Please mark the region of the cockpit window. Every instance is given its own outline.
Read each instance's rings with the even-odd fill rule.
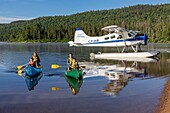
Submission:
[[[128,35],[130,38],[132,36],[129,32]]]
[[[138,34],[135,36],[144,36],[144,34]]]

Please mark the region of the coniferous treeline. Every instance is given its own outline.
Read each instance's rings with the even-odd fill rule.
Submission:
[[[0,24],[0,41],[23,42],[47,42],[64,41],[73,40],[74,36],[75,28],[79,27],[83,29],[87,35],[95,36],[96,35],[102,35],[107,33],[103,31],[101,31],[101,28],[106,26],[115,24],[116,25],[129,29],[141,31],[147,34],[150,42],[170,42],[170,4],[163,4],[161,5],[139,5],[122,8],[108,10],[88,11],[90,12],[79,13],[67,16],[58,16],[40,17],[32,20],[26,21],[16,21],[9,24]]]

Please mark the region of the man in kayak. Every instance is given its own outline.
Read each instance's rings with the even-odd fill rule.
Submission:
[[[72,65],[73,55],[71,52],[68,56],[67,63],[68,66],[71,66]]]
[[[72,61],[72,63],[70,67],[72,68],[70,69],[79,69],[79,65],[77,61],[76,62],[76,58],[73,58]]]

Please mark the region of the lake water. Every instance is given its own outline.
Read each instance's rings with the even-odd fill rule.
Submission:
[[[105,60],[90,60],[89,55],[92,52],[96,53],[99,52],[111,52],[116,50],[114,48],[82,47],[70,47],[66,44],[60,43],[32,44],[0,43],[0,109],[0,113],[154,113],[157,105],[158,105],[160,96],[164,86],[170,73],[170,51],[169,49],[170,45],[162,44],[151,44],[148,46],[143,48],[144,51],[151,50],[156,50],[161,51],[158,59],[140,59],[141,61],[137,61]],[[81,64],[86,66],[86,75],[85,75],[81,85],[79,85],[79,92],[74,96],[64,75],[67,66],[66,62],[67,56],[71,51]],[[35,79],[31,79],[24,76],[26,75],[18,76],[16,66],[27,63],[34,51],[38,52],[43,68],[43,73]],[[59,64],[61,67],[57,69],[51,69],[51,64]],[[112,76],[107,76],[110,72]],[[57,90],[52,90],[52,88],[56,88]]]

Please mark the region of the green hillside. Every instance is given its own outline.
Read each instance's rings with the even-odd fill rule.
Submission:
[[[66,16],[56,16],[40,17],[32,20],[26,21],[19,21],[13,22],[9,24],[0,24],[0,41],[23,42],[55,42],[73,40],[74,36],[75,28],[79,27],[83,29],[87,35],[95,36],[96,35],[102,35],[107,33],[103,31],[101,31],[101,28],[110,25],[116,25],[129,29],[141,31],[147,34],[149,38],[149,42],[170,42],[170,4],[163,4],[161,5],[139,5],[122,8],[109,10],[101,10],[85,12]]]

